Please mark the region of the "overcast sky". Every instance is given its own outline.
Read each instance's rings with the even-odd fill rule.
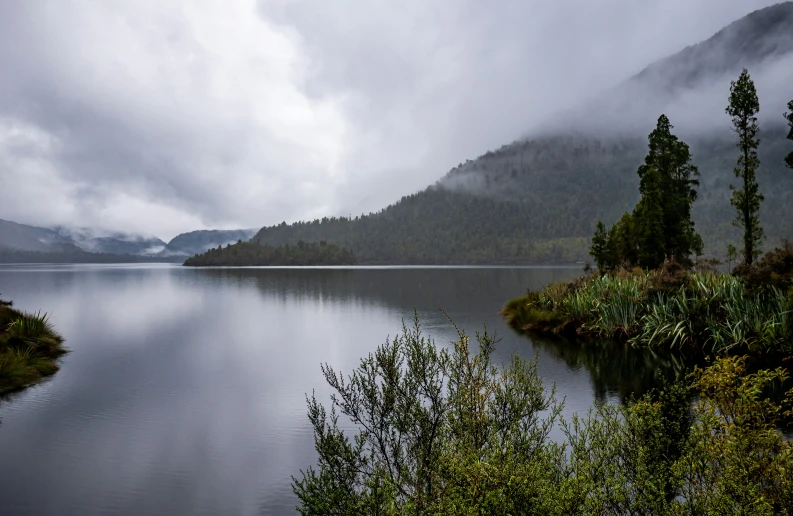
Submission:
[[[357,214],[378,209],[436,181],[452,166],[519,137],[542,119],[636,73],[648,63],[708,37],[727,24],[775,0],[409,0],[265,0],[0,0],[0,218],[36,225],[71,225],[155,235],[165,239],[193,229],[254,227],[330,215]]]

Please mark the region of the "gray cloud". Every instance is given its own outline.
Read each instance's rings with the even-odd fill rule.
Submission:
[[[107,230],[131,230],[167,238],[178,232],[207,227],[250,227],[324,215],[373,210],[436,181],[451,166],[518,137],[549,116],[627,78],[652,61],[712,35],[724,25],[774,0],[607,0],[595,3],[583,0],[478,2],[471,0],[384,2],[300,0],[175,2],[73,0],[69,2],[0,0],[0,217],[35,224],[92,226]]]

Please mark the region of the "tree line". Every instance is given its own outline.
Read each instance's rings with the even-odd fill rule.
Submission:
[[[626,212],[608,231],[603,221],[598,221],[589,252],[600,270],[612,270],[619,267],[630,268],[637,266],[647,269],[655,269],[669,259],[690,266],[692,255],[701,256],[704,242],[696,230],[691,216],[693,203],[697,200],[700,172],[693,163],[689,146],[671,133],[672,125],[663,113],[648,138],[649,151],[638,170],[640,199],[632,212]],[[739,157],[733,171],[740,184],[731,186],[731,204],[738,212],[732,224],[744,231],[740,252],[745,266],[750,267],[761,252],[760,248],[766,237],[759,216],[760,206],[764,199],[757,181],[759,139],[759,126],[757,117],[760,107],[755,85],[745,68],[737,80],[731,82],[729,102],[725,111],[731,118],[733,130],[738,138]],[[787,138],[793,141],[793,100],[787,105],[791,112],[783,114],[791,129]],[[793,151],[785,157],[786,166],[793,168]],[[727,255],[736,255],[736,248],[730,244]]]
[[[322,241],[318,243],[308,243],[301,241],[295,245],[285,244],[277,246],[262,245],[252,242],[244,242],[240,240],[235,244],[229,244],[212,249],[202,254],[197,254],[183,262],[187,266],[304,266],[327,265],[352,265],[356,264],[355,256],[350,250]]]

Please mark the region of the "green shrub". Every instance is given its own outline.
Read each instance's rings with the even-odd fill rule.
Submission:
[[[781,404],[763,396],[763,392],[788,380],[782,369],[746,374],[745,358],[720,358],[710,367],[624,405],[601,404],[584,417],[574,416],[569,422],[559,417],[562,405],[555,397],[554,389],[545,389],[537,373],[536,362],[514,358],[509,365],[497,369],[490,362],[494,341],[488,334],[477,335],[478,352],[471,352],[467,335],[459,331],[453,350],[438,348],[421,334],[418,322],[365,358],[350,376],[344,376],[325,364],[321,370],[334,392],[329,411],[312,395],[307,401],[318,457],[316,468],[310,467],[292,481],[301,514],[520,514],[553,515],[586,514],[793,514],[793,441],[787,440],[775,427],[789,412],[793,389]],[[550,430],[560,424],[565,436],[561,443],[549,439]],[[358,429],[350,435],[339,426],[342,416]]]
[[[779,247],[766,253],[749,267],[742,265],[736,268],[736,273],[751,290],[756,290],[769,287],[776,287],[784,292],[793,287],[793,243],[787,240]]]

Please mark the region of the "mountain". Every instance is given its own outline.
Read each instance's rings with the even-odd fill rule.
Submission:
[[[179,261],[187,257],[202,253],[210,249],[241,241],[248,241],[256,233],[256,229],[230,230],[200,230],[178,235],[167,243],[155,237],[147,237],[117,232],[112,234],[102,234],[90,228],[72,228],[60,226],[51,229],[26,225],[0,219],[0,263],[41,261],[62,263],[75,262],[92,262]]]
[[[60,226],[54,228],[63,238],[67,239],[85,251],[96,253],[125,254],[145,256],[157,254],[165,248],[166,243],[158,238],[116,232],[111,234],[104,234],[89,228],[71,228]]]
[[[159,254],[162,256],[191,256],[203,253],[209,249],[215,248],[240,241],[248,241],[256,233],[257,229],[242,229],[240,230],[200,230],[178,235],[166,244],[164,248]]]
[[[524,138],[456,166],[433,185],[375,213],[352,218],[332,218],[261,228],[252,241],[272,245],[325,240],[352,250],[360,263],[507,263],[567,262],[588,260],[588,243],[598,219],[610,225],[634,206],[639,197],[637,169],[647,151],[647,137],[660,114],[666,113],[676,127],[672,131],[688,143],[701,173],[699,199],[694,203],[693,217],[705,243],[706,254],[723,255],[727,243],[738,243],[740,232],[730,224],[736,213],[730,202],[730,183],[735,183],[736,137],[731,131],[725,109],[731,83],[745,66],[757,84],[761,103],[760,190],[766,196],[759,215],[768,235],[767,247],[793,235],[793,172],[784,166],[783,158],[792,148],[781,116],[793,93],[793,2],[785,2],[752,13],[728,26],[709,39],[652,64],[614,88],[574,105]]]
[[[74,252],[80,250],[71,240],[63,236],[54,230],[20,224],[0,219],[0,250],[7,251],[25,251],[55,253],[60,252]]]
[[[0,263],[118,263],[163,261],[162,257],[146,256],[141,250],[150,249],[159,242],[163,248],[165,243],[157,239],[150,239],[119,234],[112,237],[93,237],[89,230],[68,230],[62,227],[51,229],[26,225],[0,219]]]

